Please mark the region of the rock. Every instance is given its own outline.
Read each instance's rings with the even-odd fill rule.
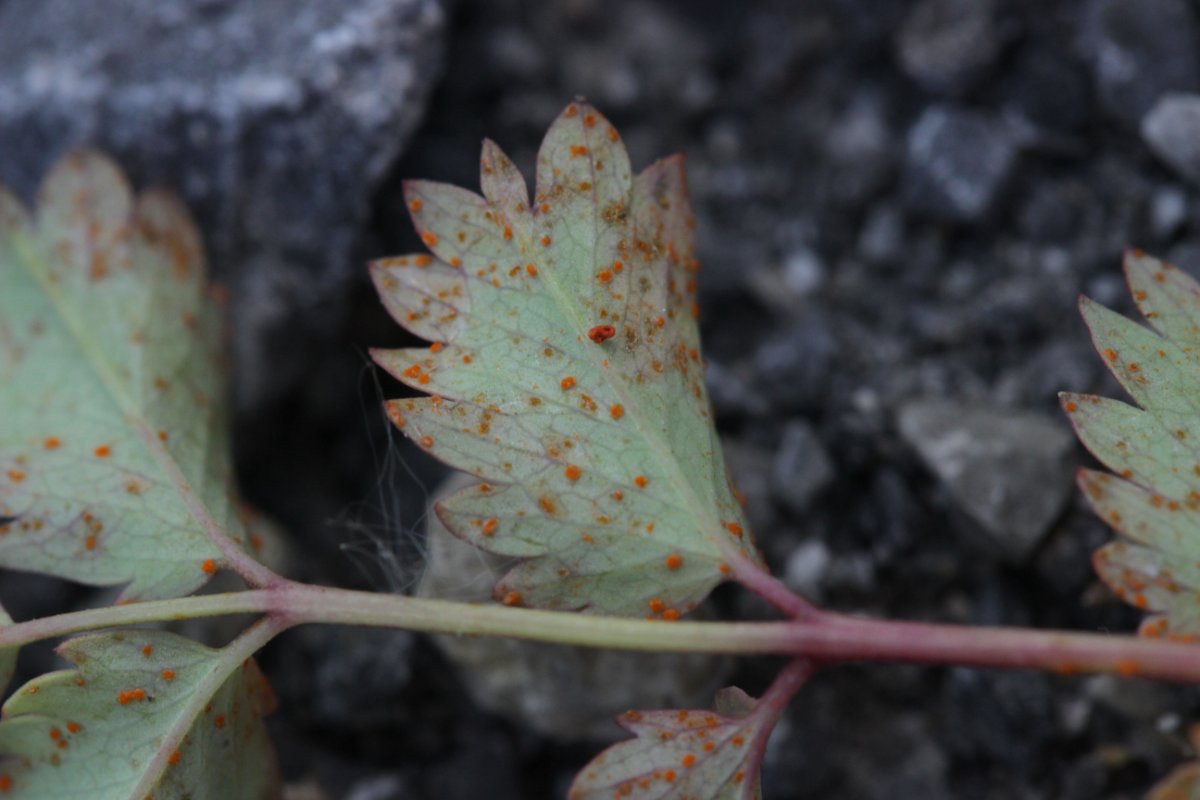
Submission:
[[[71,0],[7,0],[0,9],[0,182],[28,195],[60,152],[85,141],[111,151],[137,182],[177,186],[200,219],[216,275],[233,287],[238,386],[242,405],[254,405],[287,387],[307,366],[303,339],[336,331],[349,282],[361,270],[360,241],[375,188],[421,118],[424,101],[437,71],[443,14],[439,0],[363,0],[347,4],[310,0],[282,3],[239,3],[226,0],[127,0],[81,5]]]
[[[1075,443],[1066,425],[1034,413],[977,407],[942,399],[912,401],[900,409],[898,421],[899,432],[945,488],[952,501],[982,528],[995,548],[1010,561],[1021,562],[1030,556],[1069,498],[1073,486],[1069,459]]]
[[[792,551],[787,560],[784,569],[783,580],[788,587],[810,601],[819,602],[822,598],[823,579],[832,560],[832,556],[827,545],[820,539],[813,538],[804,541]]]
[[[906,203],[912,210],[946,222],[973,222],[981,220],[989,213],[1010,178],[1016,163],[1017,150],[1001,121],[981,113],[936,105],[923,112],[909,133],[903,186]]]
[[[987,70],[999,55],[1000,41],[993,21],[994,3],[987,0],[922,0],[913,6],[897,36],[896,47],[898,59],[904,71],[926,88],[936,91],[954,91],[964,87]]]
[[[858,95],[832,123],[824,140],[823,148],[829,171],[828,182],[830,198],[841,207],[854,208],[862,206],[871,200],[891,177],[898,159],[894,143],[897,138],[889,126],[883,101],[878,95],[868,92]]]
[[[1085,65],[1077,61],[1068,49],[1063,47],[1057,38],[1022,48],[1005,84],[1006,106],[1027,122],[1037,128],[1058,133],[1075,133],[1086,125],[1093,105],[1090,81]]]
[[[796,514],[801,514],[808,510],[811,500],[833,480],[835,474],[833,465],[822,444],[811,426],[802,421],[794,420],[785,426],[772,462],[771,481],[772,494],[775,499]]]
[[[616,740],[625,734],[612,720],[616,715],[631,708],[709,707],[714,693],[730,673],[730,659],[706,654],[652,654],[567,646],[494,637],[474,638],[435,636],[434,641],[459,672],[465,686],[478,706],[546,736],[562,740]],[[427,534],[428,563],[417,592],[420,596],[444,598],[467,602],[490,602],[493,585],[512,561],[480,551],[454,536],[430,513]],[[458,473],[444,484],[438,495],[442,497],[477,481]]]
[[[1200,89],[1200,53],[1195,46],[1200,34],[1192,7],[1186,0],[1096,0],[1090,5],[1082,44],[1090,60],[1099,101],[1106,113],[1134,127],[1161,96],[1169,92],[1194,92]]]
[[[792,413],[813,412],[821,407],[826,396],[826,389],[837,353],[838,347],[828,316],[812,308],[798,314],[795,322],[768,338],[756,351],[754,359],[757,386],[771,406],[779,410]]]
[[[1194,182],[1200,182],[1200,94],[1171,93],[1160,98],[1141,121],[1141,136],[1154,154],[1179,175]]]

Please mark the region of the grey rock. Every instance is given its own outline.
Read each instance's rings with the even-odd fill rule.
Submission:
[[[794,323],[769,338],[757,349],[754,358],[757,385],[772,407],[785,411],[803,413],[819,409],[826,397],[827,384],[838,350],[838,345],[828,316],[812,308],[801,312]]]
[[[458,671],[472,698],[480,707],[550,737],[569,740],[613,740],[624,736],[612,718],[629,708],[707,707],[733,666],[729,658],[704,654],[651,654],[547,644],[494,637],[478,638],[436,636],[434,641]],[[431,512],[427,532],[428,563],[417,591],[418,595],[470,602],[490,602],[493,584],[511,565],[511,561],[479,550],[452,535]],[[439,490],[440,497],[476,482],[471,477],[456,473]]]
[[[1052,39],[1023,48],[1018,55],[1005,86],[1006,106],[1027,123],[1040,130],[1068,134],[1077,132],[1087,124],[1093,103],[1090,78],[1085,65],[1077,61],[1071,52],[1056,40]]]
[[[113,152],[135,180],[177,186],[200,219],[217,277],[233,284],[239,399],[252,405],[296,379],[306,364],[298,340],[335,330],[350,277],[360,268],[358,246],[374,189],[419,121],[439,60],[443,14],[439,0],[359,0],[347,3],[307,0],[285,3],[242,3],[225,0],[121,0],[85,5],[70,0],[9,0],[0,5],[0,182],[27,196],[53,160],[66,149],[85,141]]]
[[[907,205],[915,211],[946,222],[972,222],[980,220],[989,213],[1010,178],[1016,163],[1017,151],[1015,144],[1000,120],[981,113],[936,105],[923,112],[909,132],[903,188]]]
[[[1200,94],[1171,93],[1161,97],[1141,121],[1141,135],[1151,151],[1177,174],[1194,182],[1200,182]]]
[[[904,71],[928,89],[943,91],[960,89],[987,70],[999,54],[1000,40],[993,21],[994,3],[987,0],[922,0],[913,6],[897,36],[896,47],[898,59]]]
[[[772,462],[771,487],[774,498],[795,513],[802,514],[808,509],[813,498],[833,480],[835,473],[833,464],[812,427],[803,421],[793,420],[785,426]]]
[[[892,205],[877,204],[872,209],[860,231],[857,244],[859,253],[865,261],[875,265],[886,265],[899,260],[904,254],[905,234],[903,217],[899,209]]]
[[[784,569],[783,579],[787,586],[810,601],[819,602],[822,597],[823,580],[832,560],[832,556],[827,545],[822,540],[814,538],[806,540],[796,547],[788,557]]]
[[[1032,553],[1063,508],[1073,486],[1069,459],[1074,443],[1065,423],[1029,412],[987,408],[941,399],[914,400],[901,408],[898,417],[899,432],[945,488],[952,501],[982,528],[995,548],[1006,558],[1017,563],[1024,560]]]
[[[1160,97],[1169,92],[1192,92],[1200,90],[1200,53],[1195,45],[1200,35],[1195,14],[1190,4],[1184,0],[1096,0],[1090,6],[1083,39],[1084,48],[1090,58],[1097,93],[1102,107],[1114,117],[1135,127]]]

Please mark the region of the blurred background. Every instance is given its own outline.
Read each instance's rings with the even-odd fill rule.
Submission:
[[[793,588],[834,609],[908,619],[1129,631],[1138,619],[1094,579],[1088,555],[1110,535],[1076,496],[1073,470],[1087,461],[1056,405],[1060,389],[1116,394],[1075,311],[1080,293],[1129,312],[1119,259],[1134,245],[1200,272],[1200,5],[1185,0],[824,0],[731,3],[714,0],[264,0],[108,0],[0,0],[0,181],[28,198],[55,157],[82,141],[110,150],[138,183],[176,186],[200,217],[215,276],[233,290],[237,459],[247,498],[288,528],[296,577],[346,586],[411,592],[420,580],[486,578],[483,561],[428,562],[425,506],[445,472],[387,431],[378,402],[404,391],[370,368],[366,348],[412,343],[383,313],[366,279],[367,258],[420,250],[402,204],[401,179],[420,176],[477,188],[480,140],[492,137],[530,174],[543,130],[573,97],[586,96],[620,129],[637,168],[666,153],[686,152],[702,266],[700,296],[709,386],[731,466],[768,561]],[[468,652],[401,632],[296,630],[263,654],[282,705],[271,721],[293,797],[369,800],[562,797],[573,773],[619,733],[606,716],[634,702],[704,703],[719,680],[761,692],[777,664],[606,660],[596,653],[487,644]],[[763,774],[767,798],[1134,798],[1190,753],[1185,734],[1198,709],[1194,692],[1135,681],[946,669],[848,665],[828,670],[802,690],[773,739]],[[88,600],[84,592],[5,574],[0,595],[18,619]],[[736,618],[770,613],[737,591],[718,591],[709,613]],[[45,669],[51,656],[32,653],[24,669]]]

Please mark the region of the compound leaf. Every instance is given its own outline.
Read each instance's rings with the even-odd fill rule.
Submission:
[[[185,210],[171,195],[151,190],[136,198],[112,162],[95,153],[81,152],[66,157],[49,175],[40,192],[36,218],[32,220],[14,198],[0,189],[0,466],[0,565],[47,573],[93,585],[126,584],[123,600],[164,598],[186,594],[205,582],[223,561],[215,541],[222,531],[240,542],[245,536],[231,489],[224,400],[225,382],[218,318],[209,306],[200,240]]]
[[[753,800],[760,797],[759,768],[763,745],[775,718],[772,713],[759,713],[754,700],[736,687],[717,693],[716,711],[692,710],[629,711],[617,721],[637,738],[613,745],[590,762],[577,777],[568,795],[571,800],[606,800],[616,797],[638,800],[684,800],[689,797],[710,800]]]
[[[127,800],[133,797],[186,798],[222,800],[261,800],[279,796],[279,779],[262,717],[275,702],[268,685],[246,653],[214,650],[165,631],[130,630],[79,637],[64,642],[58,652],[77,668],[42,675],[17,691],[4,705],[0,731],[0,793],[12,798],[53,798],[84,797],[94,800]]]
[[[1113,474],[1090,470],[1080,471],[1080,486],[1097,512],[1125,538],[1100,548],[1093,559],[1099,574],[1121,598],[1156,615],[1143,622],[1142,633],[1186,639],[1200,635],[1200,605],[1196,599],[1200,584],[1200,371],[1196,367],[1197,348],[1200,344],[1200,285],[1172,265],[1133,251],[1125,259],[1125,272],[1138,308],[1152,327],[1146,328],[1085,298],[1079,304],[1096,346],[1113,374],[1138,405],[1088,395],[1062,394],[1062,403],[1082,442]]]
[[[695,317],[696,262],[691,243],[692,221],[681,156],[658,161],[633,178],[625,148],[615,129],[589,105],[572,102],[549,130],[538,155],[536,192],[530,200],[523,177],[494,143],[485,141],[481,160],[483,196],[443,184],[412,180],[406,186],[408,206],[423,240],[434,254],[385,259],[372,264],[373,276],[387,309],[407,329],[433,342],[432,347],[375,352],[376,361],[406,384],[435,396],[390,402],[389,413],[406,434],[435,456],[486,481],[439,504],[439,513],[452,532],[490,551],[521,560],[496,586],[496,597],[509,604],[672,619],[689,610],[732,571],[730,561],[761,563],[727,478],[706,395]]]

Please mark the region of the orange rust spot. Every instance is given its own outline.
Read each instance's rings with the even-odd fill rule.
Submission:
[[[511,227],[506,225],[503,232],[503,237],[506,241],[510,241],[513,235]]]
[[[174,750],[170,755],[168,759],[169,765],[176,765],[180,762],[181,758],[181,754],[178,750]]]
[[[434,247],[438,244],[439,238],[436,234],[431,231],[426,231],[421,234],[421,238],[424,243],[431,248]]]
[[[623,492],[619,490],[615,490],[611,495],[612,498],[617,501],[621,501],[623,498]]]
[[[150,656],[153,652],[153,646],[148,644],[143,647],[142,650],[144,656]]]
[[[174,680],[176,674],[173,670],[169,669],[163,669],[160,674],[161,678],[165,681],[169,682]]]
[[[666,607],[664,602],[661,598],[655,597],[648,600],[648,606],[653,613],[658,614],[662,613]]]
[[[168,432],[164,430],[160,430],[157,434],[159,440],[164,443],[168,441],[169,437]]]
[[[56,727],[50,727],[49,734],[50,738],[54,740],[58,740],[62,738],[62,733],[60,729]]]
[[[15,483],[22,482],[26,477],[24,472],[14,469],[9,469],[7,473],[8,478]]]
[[[86,537],[84,541],[84,545],[85,549],[90,550],[94,550],[96,547],[98,542],[97,535],[91,534]]]
[[[566,376],[560,380],[560,385],[563,390],[568,390],[575,386],[575,378],[572,376]]]
[[[444,348],[444,344],[441,342],[433,342],[430,346],[430,351],[433,353],[439,353]]]
[[[672,769],[668,769],[664,771],[663,776],[664,780],[669,783],[675,781],[676,777],[676,772]]]
[[[1078,405],[1073,401],[1068,401],[1064,406],[1065,410],[1070,413],[1072,413],[1078,410]]]
[[[409,205],[411,212],[419,212],[421,209],[423,204],[421,199],[417,198],[414,198]]]
[[[681,760],[681,765],[686,768],[690,768],[695,764],[696,758],[694,754],[688,753],[683,756]]]
[[[216,572],[217,567],[215,561],[212,559],[207,559],[202,563],[201,568],[204,572],[208,574],[212,574]]]
[[[589,149],[585,146],[579,145],[572,145],[570,148],[570,154],[571,158],[585,156],[589,153]]]
[[[591,534],[585,533],[580,537],[583,542],[590,544],[595,544],[595,539]]]
[[[0,773],[0,792],[8,793],[13,787],[13,781],[11,777],[8,773]]]
[[[1140,367],[1138,363],[1132,362],[1127,365],[1128,370],[1132,372],[1136,372],[1140,371]]]
[[[427,266],[432,263],[432,259],[429,255],[421,254],[414,257],[414,262],[417,266],[422,267]]]
[[[481,531],[484,536],[492,536],[497,528],[498,526],[498,520],[494,516],[484,521]]]
[[[744,737],[740,735],[735,735],[731,740],[732,744],[737,747],[743,746],[744,742]]]
[[[588,338],[595,343],[599,344],[611,338],[616,335],[616,330],[614,326],[610,325],[598,325],[591,328],[587,334]]]
[[[550,236],[545,234],[541,237],[540,242],[544,247],[548,247],[553,242]]]
[[[606,283],[610,282],[613,278],[613,273],[609,270],[601,270],[597,275],[597,280],[602,283]]]
[[[214,726],[218,729],[223,729],[225,726],[226,719],[224,715],[217,715],[214,719]]]
[[[66,724],[67,729],[70,733],[74,734],[78,733],[82,730],[82,726],[78,722],[72,721],[68,721]]]
[[[671,553],[666,557],[665,562],[668,569],[673,570],[677,570],[682,566],[683,560],[679,554],[675,553]]]
[[[566,478],[572,481],[576,481],[579,480],[582,474],[581,468],[576,465],[571,464],[564,467],[564,474]]]
[[[732,573],[732,569],[728,563],[721,562],[718,567],[719,571],[723,574],[728,575]]]
[[[432,436],[422,436],[418,443],[423,447],[427,449],[432,447],[434,443]]]
[[[575,117],[578,113],[578,107],[573,103],[569,104],[563,114],[564,118],[571,118]]]
[[[538,270],[536,266],[532,263],[527,263],[526,268],[527,273],[531,276],[534,276],[538,275]]]
[[[518,606],[522,601],[522,597],[520,593],[515,591],[510,591],[502,598],[502,603],[507,606]]]
[[[127,690],[119,692],[117,697],[118,701],[121,705],[127,705],[132,702],[146,700],[146,694],[144,689],[138,688]]]
[[[619,135],[615,128],[609,127],[606,132],[607,137],[610,141],[616,143],[619,139]]]
[[[467,364],[472,363],[473,359],[472,355],[468,354],[464,354],[462,357],[462,363]]]
[[[1134,659],[1118,659],[1114,665],[1117,673],[1123,677],[1133,677],[1141,673],[1140,665]]]
[[[538,503],[542,510],[549,514],[554,514],[556,511],[556,505],[550,497],[544,495],[539,498]]]
[[[611,418],[615,420],[619,419],[623,416],[624,412],[623,406],[620,404],[613,404],[609,410]]]
[[[422,373],[418,378],[418,383],[423,385],[428,384],[431,379],[429,373]]]
[[[1155,281],[1161,283],[1165,282],[1165,274],[1161,272],[1158,272],[1153,275]]]
[[[110,446],[106,444],[98,446],[94,449],[94,455],[99,458],[106,458],[110,456],[112,451]]]
[[[595,125],[597,120],[596,115],[592,113],[589,113],[584,116],[583,123],[585,127],[590,128]]]
[[[457,268],[461,267],[462,263],[458,257],[451,257],[449,261],[450,265]]]
[[[401,373],[406,377],[414,378],[421,374],[421,368],[419,364],[412,364]]]
[[[726,529],[732,534],[738,538],[742,538],[744,534],[742,527],[737,522],[731,521],[725,524]]]
[[[47,450],[53,450],[58,449],[61,445],[61,440],[57,437],[52,436],[46,438],[43,443],[43,447]]]
[[[639,488],[645,488],[648,483],[647,478],[643,475],[637,475],[634,479],[635,485]]]
[[[672,608],[668,608],[662,612],[662,617],[665,621],[669,621],[671,622],[679,620],[681,616],[680,612],[676,609]]]
[[[1117,355],[1116,351],[1110,348],[1106,348],[1103,352],[1104,358],[1111,362],[1115,361],[1117,359]]]

